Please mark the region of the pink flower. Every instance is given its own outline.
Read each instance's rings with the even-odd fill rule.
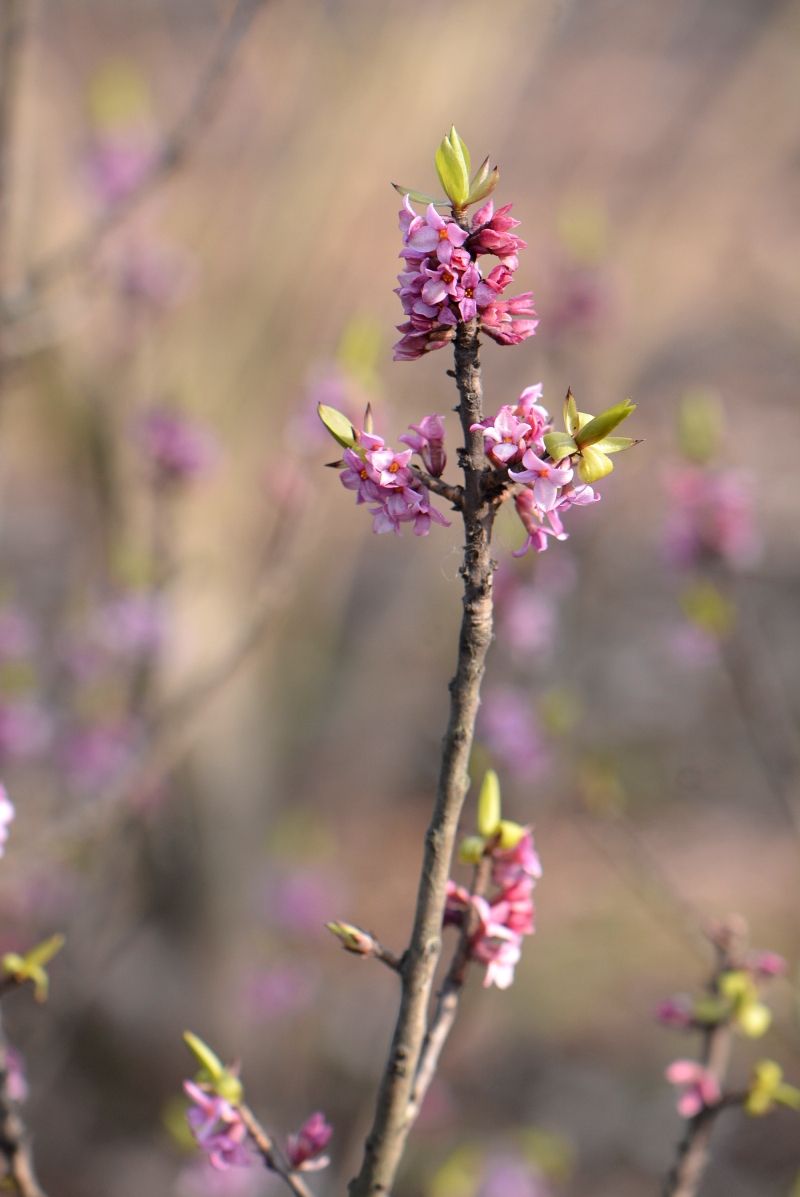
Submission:
[[[246,1129],[237,1110],[223,1098],[205,1091],[192,1081],[184,1081],[184,1091],[194,1104],[187,1111],[187,1120],[198,1146],[207,1153],[209,1161],[214,1168],[223,1170],[231,1166],[245,1166],[251,1164],[251,1157],[246,1147]]]
[[[525,832],[516,845],[510,849],[495,848],[492,853],[492,882],[503,889],[517,885],[520,881],[526,878],[536,882],[542,875],[542,868],[540,858],[535,848],[531,828],[526,828]]]
[[[788,963],[784,957],[773,951],[755,950],[748,954],[745,963],[748,970],[760,979],[767,980],[779,976],[785,976],[788,970]]]
[[[10,832],[10,825],[15,817],[15,809],[8,796],[4,786],[0,783],[0,857],[4,854],[5,848]]]
[[[409,425],[412,431],[399,437],[400,441],[410,446],[413,451],[421,456],[425,468],[434,477],[441,477],[444,471],[447,459],[444,444],[445,427],[443,417],[433,414],[423,418],[418,425]]]
[[[695,1117],[705,1109],[715,1105],[720,1100],[721,1094],[718,1081],[708,1069],[695,1061],[681,1058],[669,1065],[665,1073],[666,1079],[671,1083],[682,1087],[683,1091],[679,1096],[677,1104],[678,1111],[686,1120]]]
[[[330,1162],[329,1157],[321,1154],[331,1139],[333,1130],[321,1112],[315,1112],[305,1122],[297,1133],[288,1136],[286,1153],[291,1169],[299,1171],[315,1171],[325,1168]]]
[[[669,516],[665,532],[667,559],[681,568],[692,568],[705,561],[720,560],[733,569],[749,566],[758,556],[760,545],[755,523],[752,492],[746,479],[732,471],[724,472],[688,465],[671,473],[666,482],[669,499]]]
[[[532,431],[531,426],[516,415],[513,407],[505,404],[491,422],[487,420],[471,426],[471,431],[480,429],[484,436],[484,447],[486,454],[495,465],[507,466],[521,461],[528,445],[528,438]]]
[[[527,243],[512,233],[512,229],[519,226],[520,222],[509,215],[512,204],[507,204],[494,212],[493,200],[489,200],[473,217],[472,228],[468,243],[468,248],[472,254],[494,254],[513,271],[517,268],[519,251],[528,247]]]
[[[216,442],[208,429],[167,408],[155,408],[147,415],[142,423],[140,434],[142,449],[153,469],[158,480],[162,482],[178,482],[197,477],[207,472],[216,464],[218,453]]]
[[[683,1030],[689,1029],[694,1025],[693,1004],[691,998],[686,995],[679,995],[663,1000],[656,1008],[655,1017],[661,1024],[672,1029]]]
[[[424,217],[417,215],[407,195],[400,213],[400,226],[404,236],[404,244],[401,254],[405,267],[398,277],[398,294],[409,321],[397,327],[402,335],[394,348],[394,360],[412,360],[447,344],[457,323],[480,318],[482,329],[501,344],[516,344],[532,334],[537,326],[529,292],[505,301],[499,297],[511,284],[518,261],[517,252],[525,243],[509,232],[518,222],[508,216],[508,206],[495,214],[491,205],[485,205],[481,212],[486,218],[480,227],[474,223],[470,235],[454,221],[444,218],[430,204]],[[484,280],[476,259],[482,253],[497,253],[501,259]]]
[[[427,535],[432,521],[448,527],[450,522],[431,506],[428,493],[408,466],[412,453],[410,448],[398,454],[379,437],[359,431],[357,435],[357,448],[344,450],[344,467],[340,475],[342,483],[346,488],[357,491],[357,503],[371,503],[370,511],[373,517],[373,531],[379,534],[390,533],[399,534],[403,523],[412,523],[415,535]]]
[[[540,510],[545,513],[555,508],[559,497],[559,489],[572,480],[573,472],[572,466],[559,467],[538,457],[531,449],[524,454],[522,463],[525,469],[521,471],[509,470],[509,477],[518,482],[532,482],[533,498]]]
[[[504,345],[515,345],[535,334],[539,322],[532,304],[532,292],[527,292],[508,300],[497,300],[484,309],[481,314],[481,329],[497,342]]]
[[[406,243],[410,249],[425,254],[435,252],[440,262],[448,263],[451,259],[454,248],[460,248],[466,240],[468,235],[455,221],[445,219],[439,215],[434,206],[429,204],[424,218],[417,216],[410,222],[406,234]]]

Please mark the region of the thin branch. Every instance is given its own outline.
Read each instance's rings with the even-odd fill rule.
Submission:
[[[237,51],[259,10],[268,0],[237,0],[229,21],[198,80],[186,110],[163,139],[161,146],[136,184],[114,204],[108,207],[82,232],[32,265],[19,292],[4,297],[0,306],[0,320],[11,323],[24,315],[35,302],[39,292],[91,257],[105,237],[127,218],[165,178],[184,163],[198,136],[206,128]]]
[[[466,446],[461,455],[464,480],[462,512],[466,537],[461,575],[464,583],[463,610],[456,673],[450,684],[450,717],[444,739],[441,766],[434,809],[427,832],[411,940],[403,964],[401,1002],[394,1033],[379,1090],[372,1128],[367,1138],[361,1170],[350,1184],[350,1197],[376,1197],[390,1193],[410,1128],[408,1111],[427,1028],[427,1015],[436,966],[441,953],[441,936],[447,884],[460,814],[468,786],[467,772],[486,657],[492,636],[492,564],[490,550],[493,511],[484,494],[485,463],[482,432],[469,430],[483,419],[477,321],[457,325],[455,341],[455,373],[460,396],[459,413]]]
[[[463,487],[446,483],[443,479],[434,477],[417,465],[413,464],[409,467],[411,471],[427,489],[448,500],[458,510],[463,510]]]
[[[436,1006],[422,1048],[407,1109],[407,1120],[410,1127],[416,1121],[423,1102],[437,1070],[440,1057],[457,1015],[469,963],[469,944],[478,920],[476,912],[471,906],[467,913],[448,971],[437,998]],[[471,889],[471,895],[483,895],[489,882],[491,863],[490,856],[484,856],[476,868]]]
[[[35,1174],[28,1132],[22,1119],[16,1102],[9,1093],[8,1050],[3,1032],[0,1025],[0,1153],[4,1160],[7,1178],[11,1181],[19,1197],[47,1197]]]
[[[251,1139],[268,1169],[278,1175],[297,1197],[313,1197],[313,1194],[296,1172],[283,1162],[272,1139],[260,1123],[250,1108],[244,1104],[239,1104],[236,1108]]]

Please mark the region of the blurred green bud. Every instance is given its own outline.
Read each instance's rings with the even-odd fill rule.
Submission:
[[[772,1014],[768,1007],[760,1002],[746,1003],[738,1014],[736,1019],[737,1025],[744,1035],[750,1038],[760,1038],[765,1034],[772,1022]]]
[[[325,427],[337,442],[344,448],[352,448],[356,443],[356,436],[355,431],[349,419],[333,407],[320,403],[317,408],[319,416]]]
[[[462,863],[475,865],[481,860],[485,852],[486,842],[484,838],[480,836],[470,836],[463,838],[459,846],[459,859]]]
[[[515,822],[508,820],[500,820],[498,831],[499,837],[499,847],[503,850],[511,850],[516,847],[526,833],[527,828]]]
[[[708,464],[717,453],[724,430],[724,411],[719,397],[711,391],[698,387],[686,393],[681,402],[678,413],[678,438],[681,451],[687,459],[701,465]]]
[[[726,597],[710,581],[702,581],[685,589],[680,600],[686,619],[711,636],[721,639],[730,633],[735,621],[735,610]]]
[[[185,1031],[182,1038],[200,1066],[200,1070],[197,1076],[198,1083],[206,1086],[220,1097],[234,1105],[238,1104],[243,1099],[243,1085],[233,1070],[225,1067],[210,1047],[201,1039],[191,1031]]]
[[[325,927],[338,938],[346,950],[357,955],[366,956],[374,955],[375,945],[373,936],[354,925],[340,922],[328,922]]]
[[[58,933],[37,945],[26,954],[8,953],[2,957],[2,971],[21,985],[28,981],[33,984],[35,1001],[42,1002],[46,1001],[49,991],[49,977],[45,967],[62,948],[65,942],[65,935]]]
[[[485,773],[478,800],[477,826],[479,834],[488,840],[497,834],[501,819],[501,796],[499,778],[494,770],[490,769]]]
[[[453,125],[450,132],[442,141],[435,154],[435,165],[442,187],[455,209],[464,208],[468,202],[470,191],[470,160],[467,148]]]
[[[577,430],[574,435],[575,440],[581,450],[593,445],[609,436],[614,429],[636,409],[636,405],[629,400],[625,400],[591,419]]]
[[[773,1060],[762,1060],[756,1064],[748,1094],[744,1106],[746,1112],[752,1116],[762,1116],[770,1112],[776,1104],[781,1104],[800,1112],[800,1089],[783,1082],[783,1069]]]

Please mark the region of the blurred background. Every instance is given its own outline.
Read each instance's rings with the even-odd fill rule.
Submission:
[[[260,1170],[208,1175],[186,1137],[179,1086],[192,1069],[180,1033],[189,1026],[242,1067],[250,1102],[279,1137],[322,1108],[335,1126],[331,1168],[311,1181],[319,1195],[341,1193],[356,1167],[396,1007],[395,977],[339,951],[322,924],[335,917],[363,924],[396,949],[406,942],[444,723],[460,607],[460,530],[435,527],[428,539],[379,537],[325,464],[337,455],[313,413],[320,399],[358,418],[368,400],[389,443],[425,414],[454,407],[449,351],[394,364],[399,200],[388,183],[434,190],[433,150],[453,120],[478,161],[490,153],[526,240],[515,289],[535,292],[539,334],[514,350],[487,343],[482,354],[488,413],[539,381],[556,416],[568,384],[590,412],[630,396],[639,406],[626,431],[646,439],[601,486],[603,503],[568,516],[569,541],[536,558],[512,559],[523,535],[511,512],[498,524],[498,626],[485,686],[474,771],[498,768],[508,815],[533,825],[546,872],[537,892],[539,925],[508,992],[482,991],[476,974],[395,1190],[398,1197],[631,1197],[657,1192],[681,1127],[663,1067],[698,1046],[653,1018],[663,997],[703,986],[712,962],[703,925],[734,910],[748,919],[754,943],[797,961],[800,557],[796,485],[800,225],[800,4],[783,0],[588,0],[378,4],[365,1],[5,0],[4,19],[21,15],[21,37],[3,41],[0,251],[0,771],[19,812],[0,871],[3,951],[66,931],[43,1010],[20,992],[3,1004],[7,1033],[26,1059],[29,1121],[43,1185],[61,1197],[253,1195],[280,1191]],[[756,1121],[732,1112],[718,1125],[704,1197],[788,1197],[800,1171],[796,1114]],[[769,1037],[737,1044],[732,1083],[744,1085],[754,1059],[772,1056],[800,1083],[797,1014],[790,982],[776,981]]]

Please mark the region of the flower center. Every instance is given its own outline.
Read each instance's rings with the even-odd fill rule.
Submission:
[[[399,464],[395,461],[393,461],[388,468],[390,473],[396,474],[399,470]]]
[[[366,468],[362,468],[359,475],[362,480],[368,480],[368,474]]]
[[[444,240],[448,238],[448,229],[446,224],[438,230],[438,235],[440,240]]]

